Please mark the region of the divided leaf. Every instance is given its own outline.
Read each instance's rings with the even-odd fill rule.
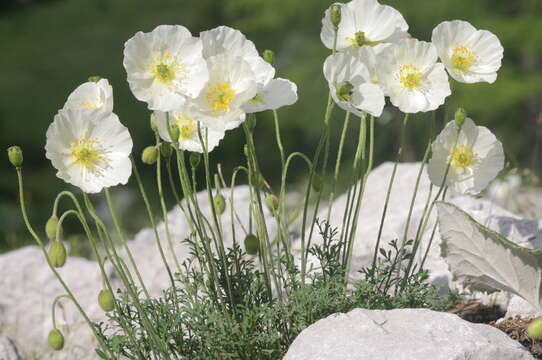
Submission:
[[[484,286],[494,290],[504,290],[520,296],[536,308],[542,310],[542,250],[535,250],[522,247],[478,223],[466,213],[455,206],[444,202],[437,203],[439,228],[442,240],[441,245],[441,253],[447,263],[454,277],[462,281],[469,286],[479,289]]]

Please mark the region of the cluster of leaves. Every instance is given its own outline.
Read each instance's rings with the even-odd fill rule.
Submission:
[[[262,273],[256,267],[254,262],[237,245],[227,250],[227,263],[214,259],[220,272],[216,284],[210,283],[199,270],[195,262],[184,262],[184,274],[177,274],[178,286],[167,289],[161,298],[142,300],[142,309],[150,320],[155,323],[161,340],[168,345],[171,358],[195,359],[281,359],[296,336],[309,325],[334,313],[347,312],[355,308],[384,309],[415,307],[424,307],[439,310],[448,308],[455,299],[454,295],[440,297],[434,287],[426,282],[427,272],[418,272],[408,277],[401,291],[395,293],[383,290],[382,284],[390,275],[390,267],[395,258],[390,255],[383,258],[374,269],[364,269],[362,280],[355,283],[352,289],[346,289],[344,283],[344,269],[340,264],[340,250],[343,244],[335,239],[336,231],[327,224],[320,223],[320,233],[323,238],[321,245],[313,245],[309,252],[320,262],[320,268],[304,283],[299,282],[299,271],[295,268],[287,268],[287,300],[269,296]],[[151,340],[142,323],[142,317],[128,297],[121,297],[119,309],[111,314],[108,323],[97,324],[98,333],[119,358],[123,356],[130,359],[153,358],[154,354]],[[137,345],[121,331],[120,323],[128,320],[138,340]],[[208,294],[213,293],[210,287],[218,287],[222,298],[214,299]],[[190,242],[196,259],[199,251],[196,244]],[[400,281],[393,273],[390,280],[394,285]],[[229,277],[229,292],[225,276]],[[400,250],[392,246],[395,252]]]

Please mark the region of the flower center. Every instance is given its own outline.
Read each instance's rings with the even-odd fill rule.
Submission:
[[[75,165],[90,171],[95,174],[100,175],[104,166],[100,166],[100,162],[103,165],[107,165],[107,160],[105,157],[105,151],[98,140],[87,136],[84,136],[74,141],[71,147],[69,155],[71,156]]]
[[[154,79],[163,84],[170,85],[178,76],[181,70],[181,64],[170,55],[160,55],[152,62],[149,71],[153,75]]]
[[[469,46],[458,46],[454,49],[451,60],[453,68],[461,72],[468,71],[476,60],[476,55]]]
[[[210,89],[206,96],[211,106],[216,112],[223,113],[227,112],[230,108],[230,104],[233,100],[236,94],[229,83],[220,83]]]
[[[400,66],[399,79],[403,87],[408,90],[414,90],[421,87],[423,78],[423,73],[419,71],[419,70],[416,66],[409,64]]]
[[[366,36],[364,32],[359,31],[354,34],[354,37],[347,38],[347,40],[351,45],[352,46],[357,47],[361,47],[365,45],[370,46],[374,46],[379,44],[383,42],[381,41],[370,41]]]
[[[84,101],[83,104],[86,109],[97,109],[101,108],[101,105],[99,105],[96,103],[89,101]]]
[[[349,81],[345,82],[340,86],[337,84],[335,85],[336,89],[336,94],[339,99],[339,100],[344,101],[350,102],[352,99],[353,90],[353,86]]]
[[[451,152],[451,166],[455,168],[465,168],[471,166],[475,161],[475,155],[471,147],[464,145],[459,145],[454,148]]]
[[[179,138],[183,140],[185,140],[192,139],[197,128],[197,126],[192,118],[185,113],[184,113],[176,119],[175,123],[178,127],[180,131],[180,135]]]

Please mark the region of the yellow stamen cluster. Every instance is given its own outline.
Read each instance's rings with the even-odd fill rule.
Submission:
[[[177,78],[179,77],[181,66],[171,55],[161,55],[156,58],[151,64],[149,71],[154,77],[154,79],[163,84],[169,85]]]
[[[83,169],[88,170],[93,173],[99,175],[104,166],[107,165],[107,160],[105,157],[105,150],[101,146],[99,140],[88,136],[84,136],[74,141],[70,149],[70,155],[75,165]]]
[[[175,123],[178,127],[180,131],[180,136],[178,137],[182,140],[187,140],[193,138],[194,134],[197,129],[197,126],[193,118],[189,116],[185,113],[176,118]]]
[[[101,107],[102,106],[97,105],[97,104],[90,101],[84,101],[83,104],[86,109],[97,109]]]
[[[451,59],[452,67],[460,72],[464,72],[469,70],[476,60],[476,55],[469,46],[457,46],[454,50]]]
[[[451,160],[450,165],[455,168],[465,168],[471,165],[475,162],[476,157],[471,147],[464,145],[458,145],[450,152]]]
[[[234,99],[236,94],[229,83],[219,83],[210,89],[206,96],[213,110],[218,113],[224,113],[230,110],[230,104]]]
[[[414,90],[420,88],[422,84],[423,78],[423,73],[419,71],[419,70],[416,66],[409,64],[400,66],[399,75],[399,80],[404,88],[408,90]]]

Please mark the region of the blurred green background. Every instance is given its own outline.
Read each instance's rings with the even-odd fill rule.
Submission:
[[[45,131],[71,91],[91,75],[107,77],[114,87],[115,111],[134,136],[136,157],[153,140],[148,125],[149,114],[144,103],[138,102],[130,93],[122,63],[124,42],[138,31],[150,31],[159,24],[183,24],[195,34],[222,24],[239,29],[255,42],[259,50],[272,49],[277,53],[277,75],[297,82],[299,89],[299,102],[279,111],[286,150],[312,154],[320,133],[327,92],[321,69],[328,51],[319,40],[322,13],[332,2],[325,0],[24,0],[3,0],[0,4],[0,142],[2,150],[15,143],[24,149],[27,198],[32,221],[40,230],[50,214],[55,194],[68,186],[55,177],[55,171],[44,157]],[[487,126],[503,141],[509,158],[514,166],[530,167],[538,172],[542,167],[542,158],[539,153],[542,119],[536,125],[542,102],[542,7],[541,0],[381,0],[401,11],[409,24],[411,35],[429,41],[432,28],[443,20],[462,19],[495,33],[502,40],[505,50],[504,62],[496,84],[461,85],[454,82],[454,93],[437,115],[439,126],[450,117],[457,106],[464,106],[477,123]],[[29,242],[18,211],[15,173],[4,155],[0,167],[0,253]],[[280,163],[273,135],[272,120],[268,113],[258,116],[255,138],[264,174],[275,185]],[[377,162],[392,159],[399,130],[399,115],[390,107],[379,122],[377,129]],[[216,162],[221,163],[226,174],[242,161],[243,134],[239,129],[230,132],[213,156]],[[130,183],[126,190],[114,189],[119,206],[131,221],[126,226],[131,233],[148,223],[142,216],[134,184]],[[408,134],[407,161],[419,158],[427,140],[430,114],[414,115]],[[294,183],[303,180],[304,168],[295,167],[290,180]],[[336,109],[333,117],[334,131],[338,132],[343,115]],[[357,135],[352,135],[347,144],[346,157],[351,156]],[[148,167],[143,170],[148,185],[152,187],[152,169]],[[74,227],[72,233],[81,231]]]

